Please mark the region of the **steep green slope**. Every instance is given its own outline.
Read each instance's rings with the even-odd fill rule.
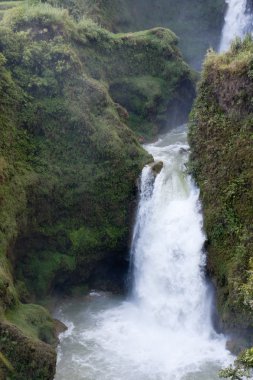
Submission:
[[[19,300],[18,293],[14,285],[11,266],[9,260],[13,243],[18,234],[20,226],[25,219],[26,196],[25,189],[33,180],[33,174],[27,161],[30,151],[29,139],[26,131],[18,128],[20,124],[19,115],[24,94],[13,80],[10,71],[5,67],[7,60],[0,52],[0,108],[1,112],[0,121],[0,237],[0,320],[0,378],[6,379],[6,369],[10,378],[24,380],[30,373],[29,378],[44,379],[49,379],[54,371],[56,356],[53,348],[49,344],[55,344],[54,329],[54,324],[48,312],[39,306],[35,305],[22,305]],[[12,322],[21,327],[25,335],[15,328]],[[33,360],[37,360],[37,366],[32,365]],[[11,363],[15,363],[14,370]],[[39,342],[38,338],[46,343]]]
[[[179,40],[174,33],[160,27],[147,32],[128,33],[123,38],[123,34],[114,35],[114,45],[117,52],[116,56],[112,56],[110,50],[104,45],[104,52],[99,45],[97,53],[101,56],[94,62],[94,53],[89,61],[93,60],[92,76],[101,77],[101,68],[104,68],[105,64],[109,64],[110,69],[105,73],[103,69],[103,76],[110,80],[110,93],[114,100],[124,106],[129,111],[129,126],[139,135],[150,138],[154,137],[159,129],[177,125],[186,122],[195,95],[189,68],[182,60],[178,47]],[[150,24],[137,25],[138,18],[127,28],[116,27],[116,18],[121,17],[124,25],[124,18],[128,13],[131,20],[129,11],[134,7],[126,2],[112,0],[108,1],[63,1],[53,0],[48,2],[66,7],[75,18],[82,20],[83,15],[90,17],[101,25],[116,32],[146,29]],[[127,70],[127,77],[122,76],[131,62],[131,55],[134,51],[135,57],[135,65],[131,65],[132,71]],[[160,25],[159,21],[155,19],[151,26]],[[125,44],[120,44],[122,36]],[[143,77],[138,74],[143,71]]]
[[[10,1],[12,0],[3,1],[1,0],[0,3],[0,20],[2,19],[6,11],[13,8],[17,6],[20,6],[23,2],[22,0],[20,1]]]
[[[253,184],[253,108],[252,104],[253,94],[253,41],[248,37],[243,43],[236,41],[228,53],[220,55],[210,52],[205,61],[204,70],[199,87],[197,100],[193,111],[190,138],[192,150],[191,163],[193,171],[201,190],[205,217],[205,226],[208,238],[208,269],[217,286],[218,298],[218,306],[223,326],[228,329],[236,331],[252,329],[253,325],[253,311],[252,307],[253,291],[253,217],[253,196],[252,192]]]
[[[140,146],[136,137],[127,124],[143,135],[151,137],[162,127],[174,104],[182,104],[180,94],[185,93],[186,108],[190,106],[194,93],[190,70],[183,61],[176,45],[178,41],[172,32],[160,28],[135,34],[115,35],[86,20],[76,23],[65,10],[53,8],[47,5],[29,6],[20,7],[6,12],[0,27],[0,203],[0,257],[1,329],[0,350],[15,368],[13,379],[52,379],[55,363],[55,353],[49,344],[54,344],[53,322],[46,310],[30,303],[43,299],[53,291],[70,292],[74,289],[95,286],[108,289],[122,287],[123,276],[127,268],[127,256],[131,226],[136,197],[136,181],[144,164],[152,159]],[[11,372],[10,368],[0,356],[0,370]]]
[[[106,0],[47,0],[51,3],[56,4],[60,4],[68,8],[75,17],[80,18],[84,13],[105,27],[115,32],[126,32],[146,29],[159,26],[171,28],[180,38],[180,46],[188,62],[192,64],[195,68],[200,68],[202,60],[207,49],[211,47],[217,48],[220,40],[221,30],[222,29],[226,5],[224,0],[210,0],[206,1],[192,0]]]

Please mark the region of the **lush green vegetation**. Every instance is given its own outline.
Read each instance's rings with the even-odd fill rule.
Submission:
[[[204,207],[205,223],[208,239],[208,269],[217,286],[218,306],[223,327],[236,332],[248,339],[248,344],[252,344],[252,331],[253,316],[252,301],[253,297],[252,266],[253,232],[252,226],[253,204],[253,196],[252,192],[253,178],[252,158],[253,154],[253,136],[252,132],[253,110],[252,106],[253,92],[253,40],[249,37],[243,42],[236,40],[227,54],[218,55],[211,51],[207,56],[201,81],[199,85],[198,96],[192,115],[192,122],[190,137],[192,149],[191,168],[200,187]]]
[[[180,46],[187,60],[195,67],[199,69],[206,51],[210,47],[218,48],[224,18],[225,8],[225,4],[224,0],[209,0],[205,1],[193,0],[160,0],[158,1],[148,0],[49,0],[48,2],[66,7],[78,20],[84,13],[103,26],[114,32],[130,32],[159,26],[171,28],[180,38]]]
[[[253,348],[246,350],[241,353],[236,360],[233,366],[232,365],[225,369],[221,370],[219,374],[221,378],[226,378],[232,380],[237,380],[252,379],[253,363]]]
[[[171,26],[183,37],[180,43],[189,61],[196,65],[209,44],[217,44],[224,10],[221,0],[201,4],[187,1],[160,3],[161,8],[150,2],[114,1],[51,0],[46,3],[33,6],[27,2],[0,2],[0,81],[0,316],[0,375],[19,380],[28,378],[51,379],[54,371],[55,353],[51,345],[55,343],[54,324],[47,310],[33,303],[44,299],[54,291],[76,294],[81,293],[90,286],[115,289],[121,287],[127,256],[131,223],[136,196],[136,181],[143,165],[152,159],[140,146],[138,140],[151,139],[170,123],[179,123],[186,120],[194,95],[193,75],[182,59],[175,34],[161,27],[134,33],[111,33],[141,29],[158,24]],[[244,339],[244,332],[251,333],[253,318],[253,291],[252,228],[253,200],[252,196],[253,42],[248,37],[244,42],[236,41],[228,53],[219,55],[210,50],[206,59],[192,118],[190,138],[192,148],[191,169],[201,189],[208,240],[208,270],[215,283],[218,293],[218,307],[224,329],[240,332],[242,345],[253,343]],[[248,350],[240,356],[234,366],[221,372],[221,377],[232,378],[246,376],[252,363],[252,352]],[[82,15],[88,15],[108,29],[103,28]],[[185,9],[174,22],[179,6]],[[67,8],[53,8],[49,3]],[[21,360],[14,362],[17,355]],[[151,5],[155,8],[151,15]],[[188,43],[194,39],[196,44]]]
[[[163,127],[167,116],[174,106],[181,107],[181,93],[186,95],[184,119],[194,97],[194,87],[190,70],[183,61],[177,47],[177,38],[172,32],[161,28],[134,34],[114,34],[85,19],[75,22],[64,9],[54,8],[47,4],[30,5],[26,2],[22,5],[15,3],[9,10],[5,9],[0,28],[0,257],[0,306],[2,337],[0,344],[0,375],[7,371],[10,378],[19,380],[24,378],[51,379],[54,371],[55,353],[49,345],[55,342],[53,321],[45,309],[33,303],[37,300],[43,301],[52,291],[77,292],[93,285],[108,289],[122,286],[124,272],[127,268],[127,256],[131,223],[136,196],[136,181],[144,164],[152,159],[140,146],[137,138],[129,126],[140,136],[152,138],[158,129]]]
[[[53,378],[55,369],[55,353],[53,347],[39,340],[32,339],[25,335],[20,333],[20,330],[13,325],[0,322],[0,373],[1,379],[20,380],[36,379],[41,380],[50,380]]]

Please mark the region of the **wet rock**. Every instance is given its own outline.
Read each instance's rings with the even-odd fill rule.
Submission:
[[[150,166],[155,176],[159,174],[163,168],[163,164],[164,165],[162,161],[155,161],[154,163],[150,164]]]
[[[127,110],[125,109],[127,108],[125,108],[118,103],[115,103],[116,108],[119,115],[121,119],[126,120],[130,119],[129,118],[129,114]]]
[[[190,151],[188,150],[190,149],[188,149],[181,147],[179,151],[180,154],[184,154]]]
[[[60,334],[66,331],[68,328],[64,323],[57,319],[54,319],[54,327],[55,335],[58,341],[58,339]]]
[[[232,353],[234,355],[239,355],[245,348],[245,346],[242,342],[235,339],[230,339],[226,344],[226,349]]]
[[[29,380],[34,379],[53,380],[56,366],[56,352],[53,346],[50,345],[36,339],[26,336],[20,329],[13,325],[5,322],[0,322],[0,351],[5,360],[4,362],[0,361],[0,375],[0,379],[8,379],[11,371],[11,378],[18,380],[25,379]]]

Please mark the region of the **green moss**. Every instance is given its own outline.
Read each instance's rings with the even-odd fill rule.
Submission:
[[[29,338],[21,333],[21,331],[13,325],[5,322],[0,322],[0,374],[3,379],[20,380],[34,379],[43,380],[49,380],[53,379],[55,371],[56,355],[52,346],[36,340]]]
[[[8,310],[5,316],[7,320],[22,330],[27,336],[35,339],[39,339],[47,343],[51,344],[55,344],[54,327],[52,319],[49,313],[42,307],[38,305],[28,304],[20,304],[15,307]]]
[[[0,188],[1,202],[0,224],[3,235],[1,253],[7,268],[6,253],[11,250],[12,264],[21,299],[28,302],[30,290],[37,298],[43,298],[53,289],[62,289],[89,282],[95,267],[103,266],[104,260],[115,255],[116,260],[123,262],[128,249],[131,216],[136,193],[136,180],[144,164],[152,160],[139,145],[135,136],[125,123],[140,133],[151,138],[162,125],[183,86],[188,96],[187,102],[190,107],[194,91],[190,69],[183,61],[177,46],[177,38],[172,32],[160,28],[135,34],[115,35],[85,19],[77,23],[67,14],[66,10],[53,8],[48,5],[26,6],[7,11],[0,27],[0,90],[6,94],[1,99],[1,157],[0,164],[1,184]],[[5,305],[16,307],[18,297],[9,273],[7,286],[3,282],[2,290],[5,294]],[[125,85],[125,98],[120,99],[115,88],[116,84]],[[133,94],[132,104],[127,105],[124,101]]]
[[[8,11],[0,28],[1,74],[0,89],[5,95],[1,99],[1,185],[0,189],[1,203],[0,223],[3,236],[1,253],[4,261],[7,250],[12,246],[13,264],[16,276],[39,296],[43,298],[51,288],[64,283],[80,263],[97,262],[111,250],[124,253],[127,248],[131,204],[135,196],[135,182],[144,163],[150,159],[140,147],[132,132],[127,128],[118,112],[118,106],[112,101],[114,83],[129,83],[127,92],[135,91],[135,104],[130,114],[129,124],[151,137],[163,117],[181,79],[188,81],[191,93],[192,84],[189,70],[182,60],[176,45],[177,39],[172,32],[160,29],[128,35],[115,35],[86,20],[76,23],[63,10],[40,4],[35,7],[21,7]],[[17,297],[10,274],[2,287],[6,305],[16,304]]]
[[[194,90],[192,74],[187,65],[183,62],[177,46],[177,38],[171,31],[160,28],[149,31],[116,35],[106,35],[102,43],[100,38],[99,49],[95,49],[95,54],[89,54],[86,62],[90,68],[92,76],[109,82],[109,92],[113,99],[125,107],[129,113],[129,125],[137,133],[146,137],[154,137],[158,130],[167,126],[169,119],[173,125],[186,121],[194,95]],[[178,112],[180,116],[173,119],[173,115]]]
[[[75,257],[56,251],[39,251],[38,253],[34,252],[30,252],[29,257],[25,259],[24,263],[22,265],[22,269],[20,272],[17,268],[17,275],[19,278],[26,279],[27,288],[30,289],[36,284],[34,291],[38,298],[41,299],[45,297],[49,293],[53,286],[55,277],[58,273],[72,272],[76,267],[76,262]]]
[[[238,357],[235,362],[234,365],[220,371],[220,374],[219,374],[221,378],[227,378],[232,380],[236,379],[238,380],[242,380],[246,378],[249,379],[252,377],[253,359],[253,348],[252,348],[242,352]]]
[[[104,86],[88,77],[82,69],[82,64],[75,48],[58,36],[58,28],[55,32],[55,39],[48,41],[37,41],[32,28],[29,33],[17,32],[14,39],[12,30],[2,27],[2,46],[5,56],[3,63],[10,61],[9,72],[3,68],[3,74],[9,78],[10,105],[4,104],[6,113],[13,110],[16,101],[18,109],[25,100],[25,105],[13,120],[7,119],[12,129],[6,129],[2,123],[2,172],[6,179],[1,189],[3,198],[2,217],[2,231],[6,231],[6,242],[18,237],[15,250],[24,263],[16,269],[21,280],[26,279],[30,287],[42,296],[49,290],[55,276],[61,271],[71,273],[75,266],[75,259],[71,252],[70,231],[83,225],[101,223],[101,229],[114,231],[114,219],[119,213],[112,202],[120,202],[126,199],[145,160],[145,156],[134,137],[120,121],[115,107]],[[24,28],[28,27],[28,23],[45,19],[48,27],[49,19],[55,26],[59,12],[64,17],[64,12],[58,11],[49,14],[47,5],[43,9],[31,10],[23,16],[19,11],[12,20],[13,28],[20,27],[22,19]],[[122,211],[120,236],[125,233],[126,211]],[[129,172],[126,183],[119,184],[120,172]],[[82,201],[86,202],[79,221],[79,208]],[[88,212],[89,203],[91,208],[94,203],[98,211]],[[8,135],[12,131],[12,144],[7,145]],[[104,188],[104,195],[97,188],[99,181]],[[118,175],[114,173],[115,164],[119,166]],[[66,20],[67,30],[72,21]],[[45,247],[41,248],[40,240],[45,242]],[[56,226],[54,220],[61,214]],[[125,141],[129,145],[122,151]],[[13,136],[16,136],[16,142],[13,146]],[[12,170],[12,176],[8,176],[8,170]],[[8,98],[7,93],[4,98],[5,104]],[[87,245],[84,249],[89,250],[91,246]],[[22,215],[19,222],[17,214]],[[118,190],[115,182],[119,183]],[[108,249],[104,243],[103,248]],[[108,217],[111,210],[112,215]]]
[[[141,136],[145,136],[149,138],[153,138],[157,135],[158,127],[154,121],[152,124],[151,117],[152,113],[157,112],[158,104],[162,110],[166,113],[166,107],[169,97],[168,92],[166,87],[166,83],[163,79],[150,76],[145,76],[143,77],[137,77],[123,78],[113,81],[110,87],[110,92],[115,100],[120,104],[126,108],[129,114],[129,124],[134,131]]]
[[[0,310],[4,339],[0,349],[13,366],[19,378],[52,379],[55,356],[52,350],[40,342],[53,343],[52,320],[44,309],[33,304],[37,300],[43,301],[48,295],[55,291],[74,293],[80,289],[87,289],[95,284],[102,288],[121,286],[123,275],[126,271],[129,238],[136,197],[136,181],[144,165],[153,160],[140,146],[136,137],[129,127],[146,136],[153,137],[155,131],[161,128],[173,105],[180,96],[180,91],[185,91],[188,109],[191,104],[194,91],[191,71],[183,61],[177,46],[177,38],[172,32],[160,28],[135,34],[115,35],[88,20],[74,21],[64,9],[57,9],[44,4],[33,6],[29,3],[6,11],[0,26],[0,254]],[[125,98],[119,99],[119,93],[114,91],[116,84],[125,86]],[[50,357],[46,366],[42,357],[48,348]],[[125,99],[133,95],[132,104],[125,104]],[[20,358],[18,363],[12,363],[15,356]],[[19,351],[25,344],[28,350]]]
[[[219,44],[226,6],[223,0],[208,0],[204,2],[197,0],[159,0],[159,1],[147,0],[48,0],[49,3],[67,8],[76,19],[80,19],[84,15],[92,19],[104,27],[115,32],[130,32],[153,28],[159,26],[169,28],[175,32],[180,38],[180,46],[188,62],[200,69],[203,57],[207,49],[211,47],[217,48]]]
[[[192,149],[191,164],[193,172],[201,189],[205,218],[205,226],[208,237],[208,250],[209,254],[208,263],[209,270],[216,283],[218,291],[218,306],[224,326],[235,329],[239,327],[246,328],[252,327],[253,320],[251,283],[252,221],[253,210],[252,185],[253,178],[252,163],[252,106],[253,86],[250,74],[253,58],[253,43],[250,37],[243,42],[236,40],[228,53],[220,55],[210,52],[207,56],[198,92],[198,97],[193,111],[190,138]]]

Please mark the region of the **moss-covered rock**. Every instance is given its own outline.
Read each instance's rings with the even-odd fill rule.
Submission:
[[[200,68],[204,56],[206,51],[209,47],[217,48],[219,44],[226,6],[225,0],[208,0],[204,1],[194,0],[91,0],[46,0],[53,4],[57,4],[68,8],[75,18],[81,18],[84,14],[90,17],[101,25],[115,32],[131,32],[160,26],[169,28],[175,32],[180,38],[180,46],[188,62],[192,64],[195,68]]]
[[[253,204],[253,169],[252,165],[253,153],[252,127],[253,123],[253,41],[248,37],[244,42],[235,41],[231,49],[228,53],[220,55],[210,52],[206,59],[201,81],[199,86],[197,99],[192,116],[192,124],[190,132],[190,141],[192,149],[191,166],[194,174],[200,187],[205,217],[205,226],[208,238],[208,269],[216,284],[218,297],[218,307],[224,328],[241,332],[247,331],[247,337],[253,336],[249,332],[253,326],[253,260],[252,256],[253,248],[253,233],[252,226]]]
[[[66,10],[54,8],[48,5],[29,6],[24,5],[6,12],[0,26],[0,247],[0,317],[3,324],[2,361],[4,371],[14,371],[10,378],[25,379],[53,379],[55,355],[50,347],[55,343],[54,322],[45,309],[33,303],[38,300],[42,301],[54,291],[71,292],[91,286],[110,288],[122,287],[127,266],[127,256],[132,218],[136,197],[136,181],[144,164],[153,160],[139,145],[138,139],[129,127],[148,137],[153,137],[158,129],[165,126],[165,121],[175,104],[182,105],[181,94],[185,94],[185,104],[189,109],[194,93],[194,86],[189,68],[183,61],[177,47],[177,38],[172,32],[161,28],[134,34],[116,35],[101,28],[89,20],[74,21]],[[13,363],[15,357],[19,358],[17,363]],[[27,350],[22,350],[23,345],[27,345]]]
[[[15,380],[52,380],[55,372],[56,358],[56,354],[53,347],[38,340],[34,340],[22,334],[20,330],[13,325],[6,323],[0,322],[0,378],[4,380],[6,379]]]
[[[76,269],[76,281],[86,281],[96,264],[109,256],[125,252],[127,246],[130,211],[135,195],[135,182],[144,163],[150,159],[139,145],[134,135],[121,120],[116,107],[108,92],[104,67],[99,78],[93,78],[100,73],[96,60],[102,60],[97,51],[100,38],[102,52],[113,40],[109,34],[94,25],[77,24],[63,11],[44,6],[28,9],[20,8],[7,15],[0,29],[0,48],[2,54],[4,102],[9,104],[3,104],[3,113],[1,126],[2,198],[1,218],[3,235],[2,244],[3,258],[8,250],[15,274],[21,298],[28,302],[27,295],[31,292],[41,299],[57,286],[61,287]],[[3,282],[3,292],[9,289]]]
[[[162,161],[155,161],[154,163],[150,164],[152,171],[153,172],[155,176],[159,174],[163,168],[164,165]]]

